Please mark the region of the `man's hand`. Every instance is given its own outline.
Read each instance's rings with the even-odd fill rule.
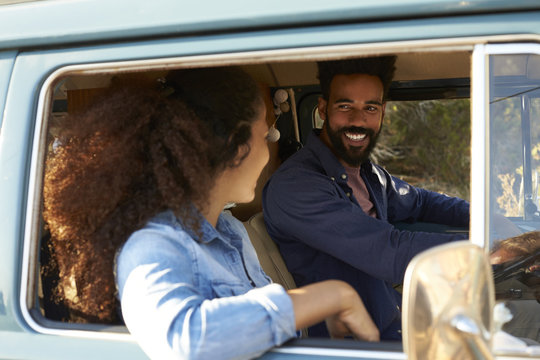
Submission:
[[[515,258],[534,254],[534,253],[540,249],[540,231],[533,231],[525,233],[502,240],[496,243],[490,255],[490,260],[491,264],[499,264],[510,261]]]

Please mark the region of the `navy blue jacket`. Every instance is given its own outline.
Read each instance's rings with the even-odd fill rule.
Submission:
[[[361,166],[361,175],[364,180],[377,213],[377,218],[370,217],[361,208],[347,183],[347,172],[328,147],[322,143],[314,131],[309,137],[306,146],[286,160],[270,179],[263,191],[263,207],[264,217],[269,234],[278,245],[281,253],[298,286],[329,279],[338,279],[348,282],[357,290],[380,331],[382,340],[401,340],[401,296],[392,286],[402,283],[407,265],[416,254],[430,247],[450,241],[463,239],[464,235],[405,231],[396,229],[391,223],[422,221],[462,227],[469,225],[469,205],[466,201],[412,186],[390,174],[382,168],[368,161]],[[328,336],[326,328],[323,323],[309,329],[310,336]]]

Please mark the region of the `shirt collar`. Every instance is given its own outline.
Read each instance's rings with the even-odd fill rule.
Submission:
[[[229,242],[227,239],[231,239],[237,237],[235,231],[231,227],[225,218],[223,212],[219,215],[216,227],[212,226],[196,209],[193,210],[199,218],[200,224],[200,229],[199,233],[187,226],[183,220],[178,218],[175,215],[175,219],[179,226],[195,240],[201,243],[208,243],[216,239],[221,239],[222,241]]]

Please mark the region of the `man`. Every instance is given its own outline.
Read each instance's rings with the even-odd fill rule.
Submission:
[[[421,221],[457,226],[469,226],[469,204],[465,201],[414,187],[393,176],[369,160],[370,153],[374,147],[381,129],[385,110],[385,98],[393,76],[395,57],[384,57],[319,63],[319,77],[323,96],[319,99],[318,110],[324,122],[323,131],[311,133],[305,147],[286,160],[263,189],[264,218],[270,235],[277,243],[289,269],[299,286],[326,279],[340,279],[349,283],[358,291],[381,333],[381,340],[401,340],[401,296],[392,286],[402,283],[405,270],[412,257],[430,247],[450,241],[464,239],[462,235],[455,235],[401,231],[390,224],[400,221],[412,222]],[[329,336],[322,323],[309,329],[310,336]]]

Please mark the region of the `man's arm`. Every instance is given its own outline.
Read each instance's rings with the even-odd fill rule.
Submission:
[[[406,221],[411,222],[417,222],[419,221],[461,227],[469,227],[469,203],[462,199],[456,197],[452,197],[432,191],[415,187],[398,178],[392,176],[379,167],[378,170],[383,172],[389,180],[388,181],[389,185],[386,192],[388,197],[388,218],[390,222]]]
[[[293,171],[285,171],[273,177],[264,189],[264,209],[265,219],[269,233],[274,239],[284,241],[298,241],[335,257],[377,278],[396,283],[402,282],[406,267],[413,256],[422,251],[433,246],[450,241],[462,239],[461,235],[452,235],[399,231],[386,221],[373,218],[365,214],[359,206],[350,201],[336,183],[330,178],[316,172],[305,169],[293,169]]]

